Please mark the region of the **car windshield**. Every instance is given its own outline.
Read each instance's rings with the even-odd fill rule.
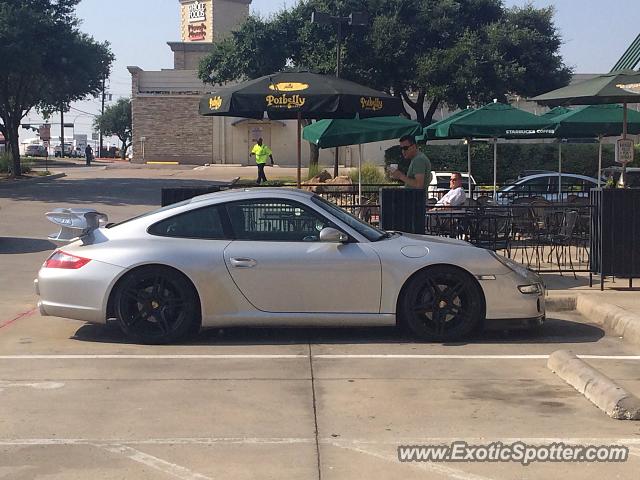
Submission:
[[[311,198],[313,202],[324,210],[348,225],[370,241],[374,242],[389,237],[388,233],[374,227],[328,201],[318,196],[315,196]]]

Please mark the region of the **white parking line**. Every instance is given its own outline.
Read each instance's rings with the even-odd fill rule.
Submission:
[[[128,354],[106,355],[98,354],[94,355],[6,355],[0,356],[0,360],[132,360],[263,360],[294,359],[309,359],[308,355],[304,354],[207,354],[185,355],[173,354],[143,355]],[[341,359],[402,360],[406,359],[429,360],[545,360],[549,358],[547,354],[515,355],[472,355],[432,354],[315,354],[313,359],[332,359],[337,360]],[[577,356],[582,359],[603,360],[634,361],[640,360],[640,355],[598,355],[586,354]]]
[[[176,438],[142,439],[111,439],[51,438],[9,439],[0,439],[0,446],[67,446],[96,445],[101,446],[116,445],[120,446],[125,445],[188,445],[240,444],[244,445],[253,444],[258,445],[263,444],[274,445],[281,444],[285,445],[300,444],[308,444],[315,443],[315,438],[283,437],[205,437],[185,438]],[[331,437],[327,442],[336,440]]]
[[[211,478],[201,474],[192,471],[182,466],[175,464],[169,462],[124,445],[95,445],[112,453],[120,454],[134,461],[145,465],[161,472],[183,480],[211,480]]]
[[[403,354],[365,354],[359,355],[351,354],[347,355],[335,354],[317,354],[313,358],[328,359],[415,359],[436,360],[440,359],[449,360],[464,359],[511,360],[545,360],[549,358],[549,355],[540,354],[524,355],[456,355],[444,354],[440,355]],[[640,360],[640,355],[577,355],[578,358],[587,359],[614,360]]]
[[[182,445],[186,446],[195,445],[282,445],[315,444],[315,437],[184,437],[170,438],[127,439],[121,438],[104,439],[78,438],[50,438],[0,439],[0,446],[70,446],[95,445],[99,446],[146,445]],[[456,437],[407,437],[378,440],[351,438],[337,438],[331,437],[319,438],[319,443],[324,444],[346,446],[355,446],[378,445],[382,446],[447,444],[456,441],[463,440],[470,444],[486,444],[499,441],[505,444],[520,442],[535,445],[547,445],[551,443],[607,445],[611,444],[632,446],[636,453],[640,453],[640,438],[634,437],[621,438],[616,437],[470,437],[461,435]]]
[[[7,388],[31,388],[41,390],[47,390],[63,388],[65,385],[64,383],[56,382],[47,382],[25,383],[21,383],[17,382],[11,383],[4,381],[0,381],[0,392]]]
[[[164,359],[179,360],[192,360],[211,359],[215,360],[236,359],[308,359],[308,355],[302,354],[273,354],[269,355],[251,354],[240,354],[236,355],[232,354],[200,355],[137,355],[120,354],[116,355],[18,355],[0,356],[0,360],[94,360],[117,360],[122,359],[145,360],[160,360]]]
[[[472,474],[449,466],[428,462],[420,462],[402,463],[398,461],[398,457],[394,455],[385,455],[361,448],[357,447],[341,445],[337,443],[332,443],[333,446],[350,451],[365,454],[380,459],[397,466],[400,465],[407,467],[414,468],[438,474],[448,478],[459,480],[492,480],[487,477]]]

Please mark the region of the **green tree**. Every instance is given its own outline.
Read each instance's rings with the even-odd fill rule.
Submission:
[[[68,110],[70,103],[84,98],[89,95],[97,95],[101,89],[103,77],[108,76],[113,57],[107,43],[100,43],[78,30],[79,22],[75,15],[75,8],[80,0],[0,0],[0,130],[6,138],[9,152],[12,158],[12,175],[19,176],[21,172],[19,149],[19,127],[22,120],[34,107],[45,114]]]
[[[434,112],[443,104],[460,108],[489,101],[494,98],[505,99],[511,96],[527,97],[565,85],[570,81],[571,70],[565,66],[558,52],[562,41],[553,23],[553,8],[536,9],[532,6],[505,9],[501,0],[302,0],[295,8],[282,11],[267,20],[251,16],[230,38],[214,44],[211,54],[201,62],[199,74],[204,81],[218,85],[231,80],[254,78],[287,68],[309,68],[322,73],[335,73],[335,54],[337,38],[334,26],[313,24],[309,21],[313,10],[346,16],[355,11],[367,11],[371,18],[369,27],[346,28],[342,49],[344,77],[402,97],[417,119],[424,125],[431,123]]]
[[[94,128],[109,136],[113,135],[119,138],[121,142],[121,158],[125,160],[127,149],[131,146],[132,140],[132,118],[131,101],[127,98],[121,98],[116,104],[106,108],[103,115],[98,116],[95,120],[94,124]]]

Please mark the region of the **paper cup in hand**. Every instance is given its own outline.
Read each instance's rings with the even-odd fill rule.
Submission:
[[[394,172],[394,171],[398,170],[398,164],[389,164],[389,170],[390,172]]]

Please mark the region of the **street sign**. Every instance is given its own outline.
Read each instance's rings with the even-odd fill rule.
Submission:
[[[41,124],[39,129],[39,133],[40,139],[44,142],[46,142],[50,141],[51,137],[50,130],[51,132],[51,125],[49,124]]]
[[[634,142],[629,139],[619,139],[616,143],[616,162],[619,163],[625,164],[633,162],[634,156]]]

